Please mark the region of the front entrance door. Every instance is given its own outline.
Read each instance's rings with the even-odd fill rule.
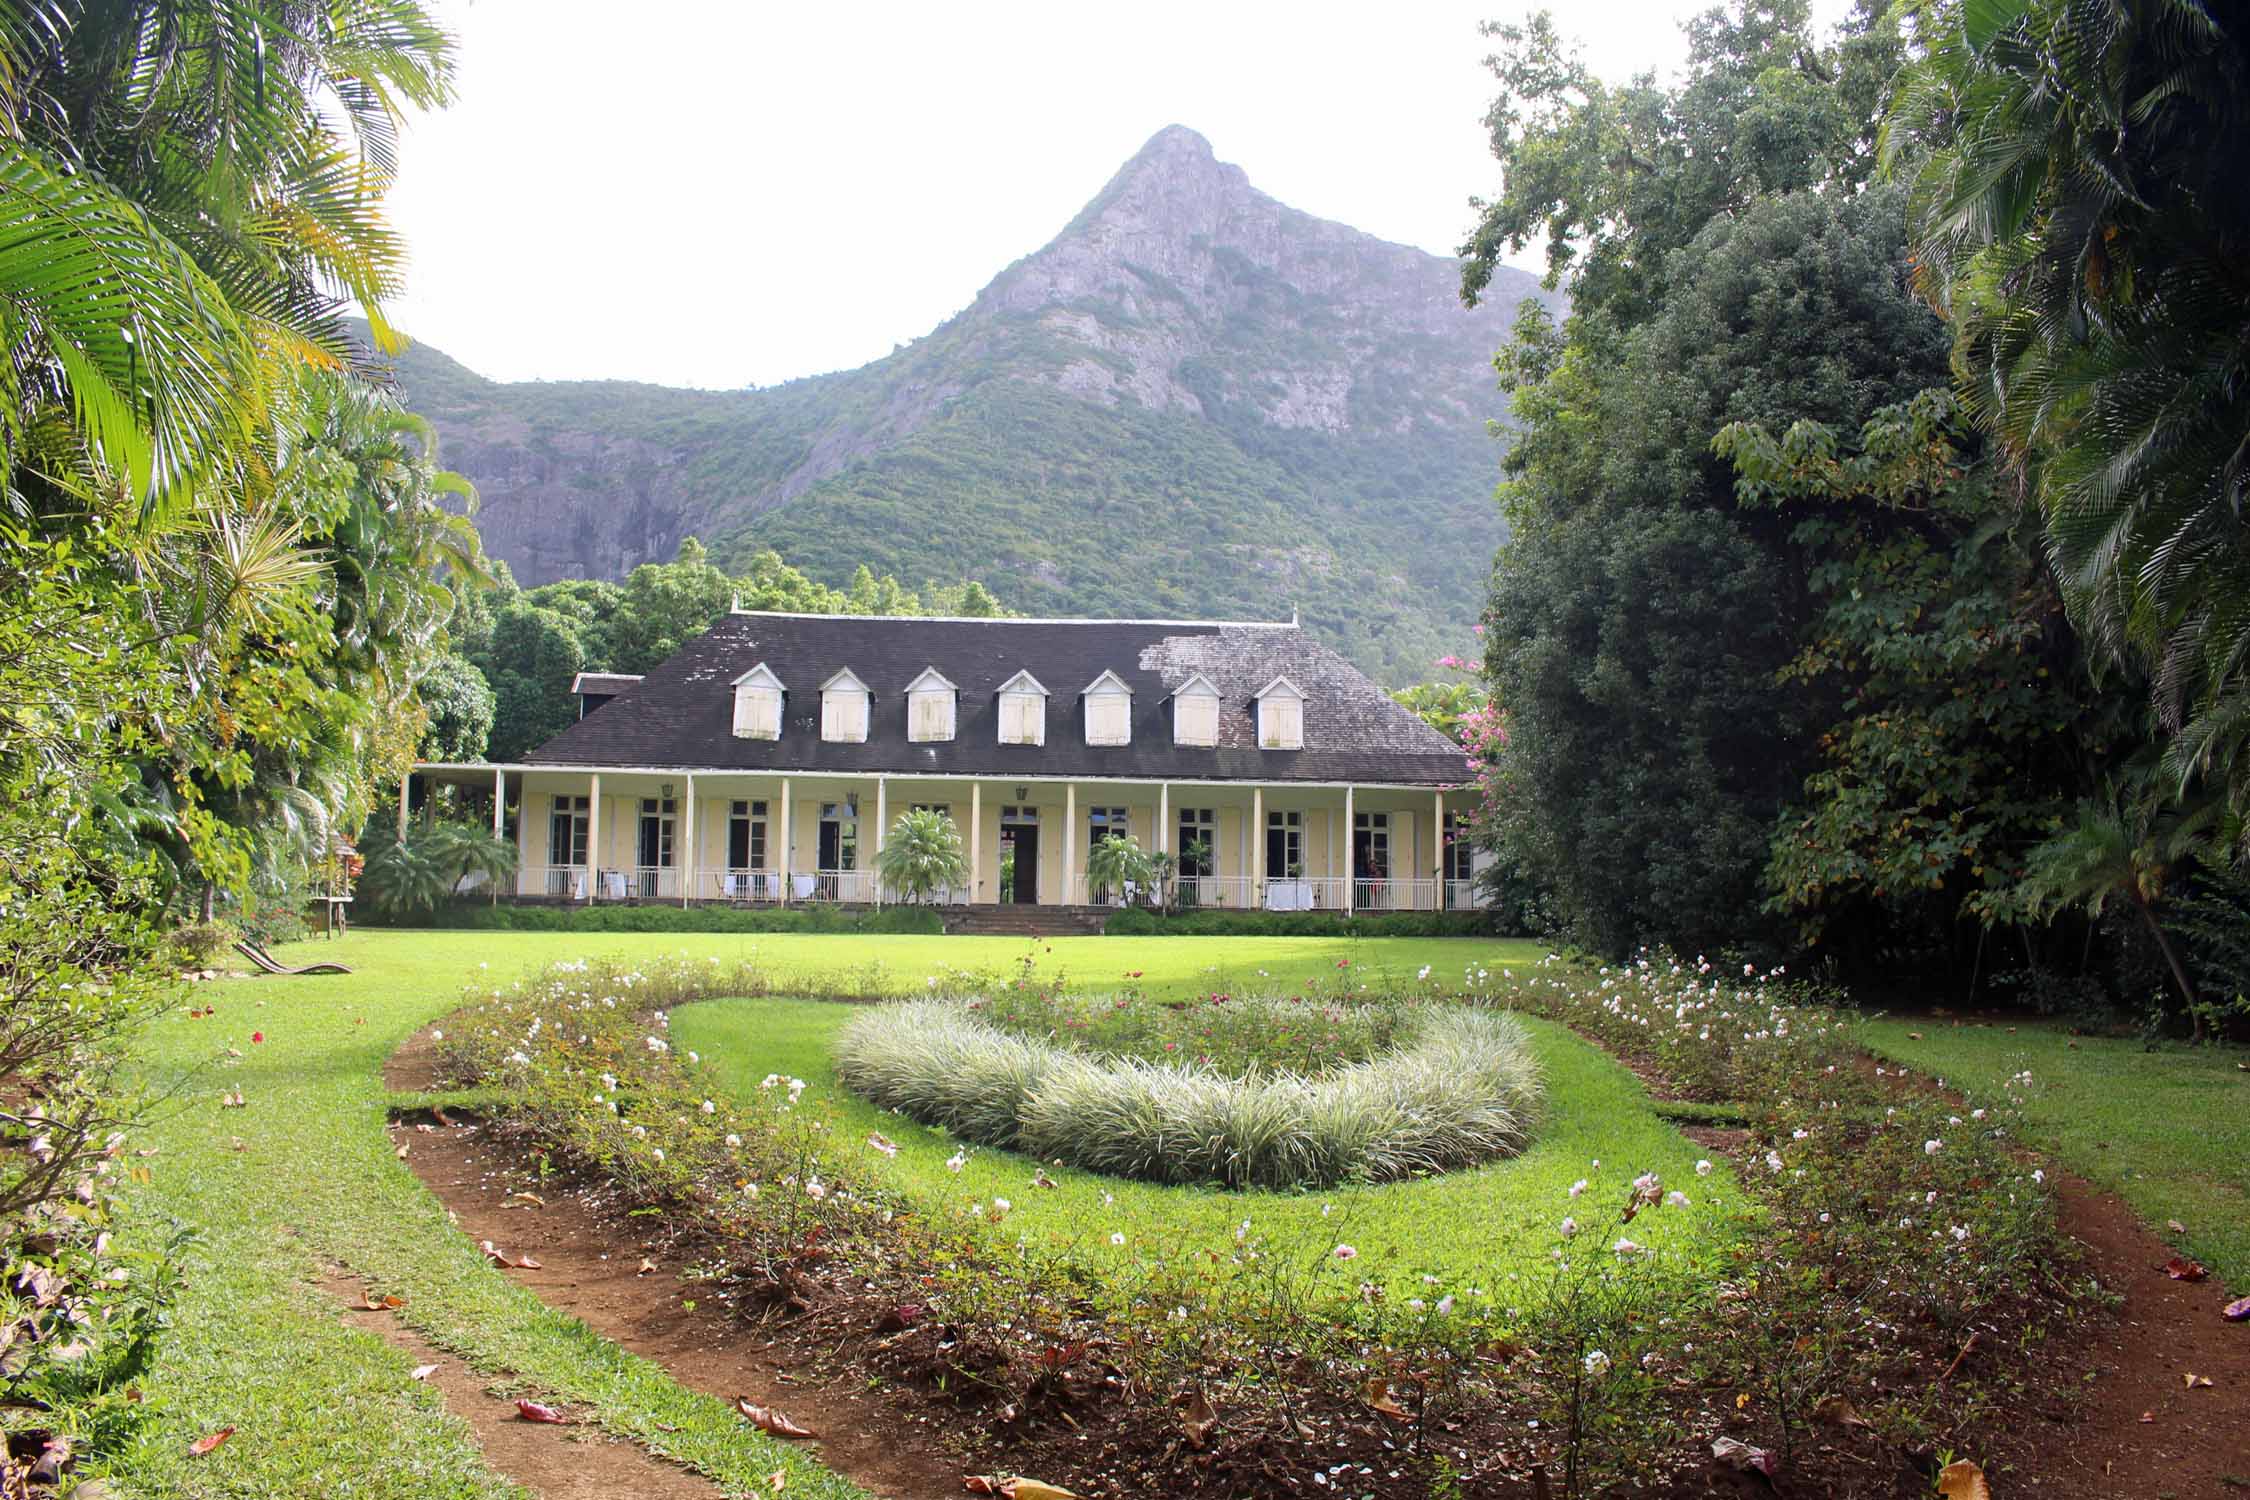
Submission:
[[[1006,903],[1037,905],[1039,887],[1038,874],[1039,826],[1035,807],[1003,807],[1000,823],[1000,847],[1003,877],[999,887],[1001,900]]]
[[[1389,906],[1390,886],[1389,816],[1385,813],[1357,813],[1353,836],[1353,870],[1355,885],[1355,906],[1385,908]]]

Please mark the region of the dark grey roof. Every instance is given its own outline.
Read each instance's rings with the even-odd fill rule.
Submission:
[[[575,694],[616,694],[643,680],[642,675],[596,672],[581,672],[574,677],[570,691]]]
[[[839,773],[1060,775],[1090,778],[1456,784],[1467,778],[1462,750],[1391,699],[1348,662],[1292,625],[1060,620],[986,620],[736,613],[720,620],[595,713],[571,725],[525,757],[529,763]],[[777,742],[733,736],[733,680],[762,662],[786,686],[783,733]],[[997,739],[997,688],[1025,669],[1050,691],[1045,746],[1001,745]],[[873,694],[866,743],[830,744],[819,737],[819,684],[847,666]],[[906,686],[932,665],[959,687],[955,739],[913,744],[907,739]],[[1133,690],[1131,745],[1087,747],[1079,693],[1108,669]],[[1169,692],[1199,673],[1221,693],[1219,746],[1204,748],[1173,745]],[[1303,750],[1258,749],[1254,694],[1283,675],[1305,694]]]

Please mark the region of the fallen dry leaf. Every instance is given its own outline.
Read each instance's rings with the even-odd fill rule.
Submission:
[[[1814,1414],[1817,1418],[1845,1427],[1858,1427],[1867,1428],[1873,1425],[1859,1415],[1848,1399],[1842,1396],[1832,1396],[1821,1401],[1815,1407]]]
[[[1772,1453],[1730,1437],[1722,1437],[1712,1442],[1712,1455],[1720,1462],[1738,1470],[1754,1470],[1771,1478],[1775,1470],[1775,1461]]]
[[[2177,1234],[2183,1234],[2187,1233],[2186,1226],[2179,1219],[2167,1219],[2167,1229],[2171,1232]]]
[[[1000,1494],[1003,1481],[987,1475],[967,1475],[963,1481],[965,1490],[969,1493],[984,1496],[995,1496]]]
[[[1218,1416],[1202,1391],[1198,1390],[1175,1402],[1181,1409],[1181,1419],[1184,1432],[1192,1446],[1199,1449],[1203,1447],[1218,1424]]]
[[[410,1372],[410,1379],[417,1381],[425,1381],[441,1367],[438,1363],[429,1363],[417,1367]]]
[[[527,1399],[518,1399],[515,1403],[520,1419],[528,1422],[558,1425],[570,1425],[573,1419],[554,1406]]]
[[[2230,1303],[2222,1309],[2221,1316],[2227,1320],[2237,1322],[2250,1321],[2250,1296],[2246,1296]]]
[[[1924,1039],[1922,1033],[1910,1031],[1908,1034],[1909,1039],[1919,1041]]]
[[[1950,1500],[1991,1500],[1991,1491],[1981,1468],[1973,1461],[1957,1460],[1940,1471],[1937,1482],[1938,1493]]]
[[[1396,1420],[1410,1420],[1411,1414],[1398,1404],[1391,1392],[1390,1381],[1378,1378],[1369,1381],[1363,1392],[1363,1400],[1373,1410],[1386,1417]]]
[[[2185,1387],[2190,1389],[2211,1387],[2213,1383],[2209,1377],[2190,1373],[2183,1373],[2183,1379]]]
[[[777,1410],[756,1404],[744,1397],[738,1397],[734,1404],[737,1411],[754,1425],[774,1436],[795,1439],[815,1438],[816,1434]]]
[[[1018,1477],[1007,1484],[1002,1491],[1007,1500],[1078,1500],[1074,1492],[1033,1479]]]
[[[2203,1281],[2208,1275],[2206,1268],[2194,1260],[2175,1256],[2160,1267],[2170,1279],[2191,1283]]]
[[[200,1457],[208,1454],[227,1441],[238,1430],[232,1426],[225,1426],[191,1442],[189,1449],[191,1456]]]
[[[507,1269],[542,1269],[541,1263],[529,1255],[513,1257],[489,1240],[480,1242],[480,1249],[494,1263]]]
[[[640,1259],[636,1274],[641,1275],[649,1274],[658,1270],[657,1264],[652,1258],[644,1256]]]
[[[508,1201],[520,1200],[535,1206],[544,1207],[545,1200],[538,1194],[527,1190],[520,1190],[508,1195]]]
[[[395,1154],[398,1159],[406,1159],[408,1156],[408,1148],[404,1145],[400,1145],[395,1149]]]
[[[246,1101],[242,1092],[238,1090],[221,1094],[221,1108],[241,1108],[246,1107]]]
[[[771,1492],[780,1493],[786,1486],[786,1470],[778,1469],[767,1476]]]
[[[2142,1424],[2154,1424],[2156,1420],[2154,1412],[2145,1410],[2139,1419]]]
[[[392,1294],[386,1294],[379,1297],[369,1291],[364,1298],[364,1306],[366,1310],[377,1311],[390,1311],[405,1306],[405,1298]]]

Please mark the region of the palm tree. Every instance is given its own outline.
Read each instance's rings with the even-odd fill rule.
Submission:
[[[1148,887],[1154,874],[1148,858],[1133,837],[1109,834],[1093,846],[1087,857],[1087,875],[1091,899],[1098,904],[1106,900],[1110,891]]]
[[[2241,354],[2250,337],[2250,218],[2239,178],[2250,135],[2250,40],[2241,9],[2188,0],[1961,0],[1917,13],[1927,53],[1903,72],[1882,136],[1886,165],[1912,177],[1911,229],[1919,289],[1953,322],[1965,399],[2021,466],[2046,520],[2048,545],[2077,627],[2113,655],[2145,663],[2163,725],[2177,734],[2171,768],[2177,786],[2214,769],[2227,779],[2237,811],[2250,805],[2250,569],[2250,389]]]
[[[890,830],[874,862],[879,878],[905,903],[927,903],[941,891],[966,883],[969,872],[960,832],[950,816],[927,808],[901,814]]]
[[[2075,823],[2031,850],[2023,883],[2024,893],[2041,916],[2075,906],[2098,918],[2112,900],[2123,899],[2138,913],[2168,967],[2191,1020],[2194,1042],[2203,1041],[2205,1026],[2198,994],[2156,913],[2172,875],[2210,840],[2215,807],[2208,803],[2184,812],[2144,779],[2141,786],[2113,786],[2105,800],[2081,802]]]

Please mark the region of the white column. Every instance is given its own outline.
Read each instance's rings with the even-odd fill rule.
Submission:
[[[876,827],[872,854],[870,858],[870,877],[874,903],[878,908],[881,903],[881,880],[877,861],[883,849],[888,827],[887,806],[887,777],[878,775],[876,787]]]
[[[528,829],[531,817],[528,784],[528,778],[519,778],[519,814],[515,844],[518,857],[518,895],[525,894],[523,873],[528,846]],[[534,894],[539,889],[535,885]]]
[[[1170,837],[1169,818],[1168,783],[1160,783],[1157,821],[1152,844],[1153,851],[1160,854],[1168,852]]]
[[[1265,869],[1266,839],[1262,785],[1253,787],[1252,825],[1246,847],[1246,869],[1253,873],[1250,891],[1250,904],[1253,909],[1262,909],[1264,905],[1264,883],[1269,872]]]
[[[1354,787],[1346,785],[1342,833],[1345,886],[1344,910],[1348,915],[1356,908],[1356,823],[1354,807]]]
[[[402,776],[399,792],[396,827],[398,841],[404,844],[407,834],[412,771]]]
[[[690,903],[696,879],[696,862],[697,818],[694,776],[688,772],[685,779],[684,818],[685,837],[675,852],[680,861],[681,906],[685,909]]]
[[[791,859],[792,789],[788,778],[784,775],[780,782],[780,803],[779,832],[780,844],[779,901],[786,906],[791,896]]]
[[[1342,872],[1338,851],[1339,844],[1338,825],[1343,815],[1333,808],[1325,811],[1328,834],[1327,840],[1328,850],[1327,874],[1330,881],[1336,881]],[[1348,906],[1348,883],[1344,887],[1344,900],[1339,905]]]
[[[1447,891],[1444,883],[1446,842],[1445,833],[1445,796],[1443,790],[1434,793],[1434,836],[1435,854],[1433,876],[1437,883],[1434,888],[1436,892],[1435,909],[1443,911],[1446,907]]]
[[[587,899],[590,904],[599,899],[599,878],[602,849],[601,795],[600,776],[598,772],[591,775],[588,816],[589,834],[587,880]]]
[[[1074,853],[1076,809],[1075,782],[1066,784],[1066,798],[1065,817],[1062,835],[1062,863],[1063,867],[1062,904],[1071,906],[1075,887]]]
[[[505,773],[504,767],[495,767],[494,803],[493,816],[493,834],[496,840],[504,835]]]
[[[969,904],[977,904],[981,888],[981,782],[972,781],[968,846],[970,873]]]

